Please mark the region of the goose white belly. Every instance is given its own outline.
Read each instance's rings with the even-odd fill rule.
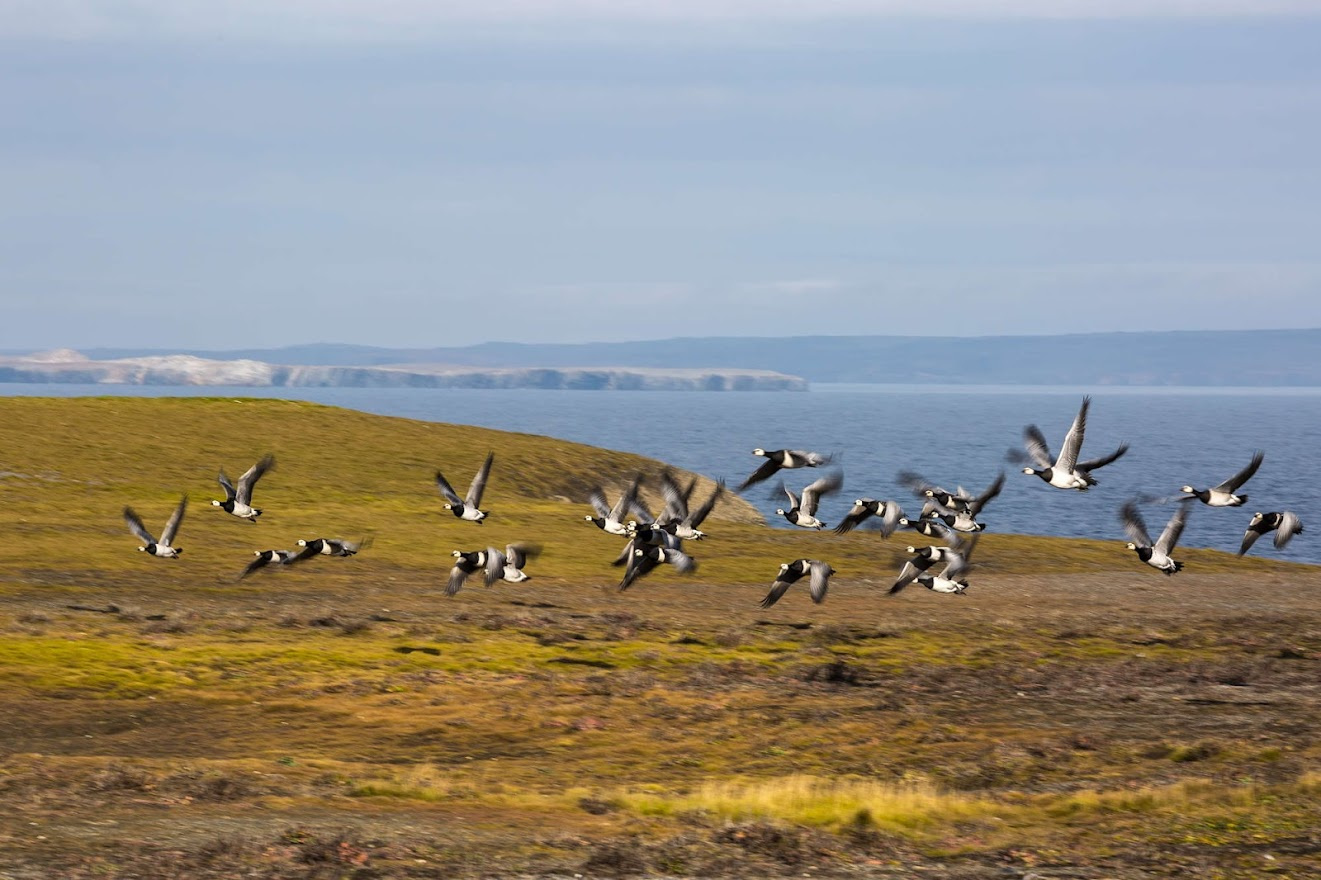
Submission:
[[[1085,489],[1088,485],[1087,481],[1075,471],[1066,472],[1057,467],[1052,469],[1051,479],[1047,482],[1054,487],[1064,489]]]

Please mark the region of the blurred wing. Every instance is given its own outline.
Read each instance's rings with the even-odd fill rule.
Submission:
[[[999,495],[1003,488],[1005,480],[1005,475],[1003,470],[987,489],[979,496],[968,504],[968,513],[974,517],[978,515],[984,507],[989,502]]]
[[[852,530],[860,524],[874,515],[871,505],[874,501],[873,499],[865,498],[857,501],[834,529],[835,534],[844,534]]]
[[[681,522],[688,516],[687,497],[677,483],[671,473],[667,470],[662,472],[660,476],[661,489],[665,504],[660,520],[664,522],[676,521]]]
[[[257,481],[269,470],[274,466],[275,461],[273,456],[268,454],[246,471],[238,480],[236,498],[241,504],[250,504],[253,489]]]
[[[1084,437],[1087,415],[1090,403],[1090,397],[1084,395],[1080,409],[1063,441],[1059,459],[1059,467],[1068,473],[1074,470]]]
[[[721,480],[716,483],[716,488],[706,502],[690,513],[688,517],[688,525],[694,528],[698,527],[712,511],[725,492],[725,482]]]
[[[468,574],[466,570],[459,565],[455,565],[451,570],[445,591],[447,596],[453,596],[460,590]]]
[[[891,536],[898,527],[899,519],[903,517],[903,512],[897,503],[888,501],[882,502],[883,506],[880,514],[881,518],[881,534],[887,538]]]
[[[1135,502],[1130,500],[1121,507],[1120,518],[1126,533],[1134,544],[1140,547],[1151,547],[1152,543],[1144,520]]]
[[[910,559],[905,564],[901,570],[895,582],[888,591],[888,594],[893,595],[903,590],[908,584],[913,582],[920,575],[924,569],[918,566],[915,561]]]
[[[829,564],[821,561],[813,561],[810,566],[809,592],[813,602],[819,604],[824,601],[828,588],[829,577],[834,572]]]
[[[1248,528],[1245,532],[1238,553],[1239,556],[1243,556],[1253,545],[1262,533],[1252,528]],[[1278,532],[1277,534],[1277,544],[1278,542]]]
[[[1249,479],[1254,475],[1264,459],[1264,452],[1257,451],[1248,465],[1242,470],[1219,485],[1215,488],[1223,491],[1234,492]]]
[[[789,500],[789,509],[800,508],[800,503],[798,497],[781,481],[780,488],[787,496]]]
[[[1053,468],[1054,461],[1050,453],[1048,445],[1043,434],[1035,424],[1028,424],[1023,431],[1024,446],[1027,454],[1039,469]]]
[[[181,499],[165,526],[162,534],[161,543],[166,546],[171,546],[183,519],[188,503],[188,499],[185,494]]]
[[[777,603],[794,581],[777,579],[772,585],[771,590],[760,603],[760,607],[764,608],[768,608]]]
[[[465,507],[476,509],[479,505],[491,470],[494,454],[490,452],[472,482],[464,502]]]
[[[609,516],[610,512],[610,507],[604,495],[604,492],[599,487],[591,490],[588,499],[599,517],[605,518]]]
[[[314,539],[306,544],[285,562],[285,564],[292,565],[316,556],[321,554],[322,543],[322,539]]]
[[[925,493],[928,489],[939,490],[928,482],[922,475],[912,471],[902,470],[896,474],[896,481],[905,486],[918,498],[922,499],[926,497]]]
[[[226,500],[232,500],[236,497],[236,492],[234,487],[223,468],[219,472],[218,477],[218,481],[224,490],[226,495]]]
[[[1172,552],[1178,541],[1184,528],[1188,514],[1189,506],[1187,502],[1181,502],[1179,507],[1162,532],[1153,549],[1167,555]]]
[[[519,569],[523,568],[529,559],[539,554],[542,549],[540,545],[531,543],[516,543],[507,545],[505,555],[511,565]]]
[[[270,563],[271,557],[265,553],[258,553],[254,559],[248,563],[240,574],[238,579],[242,580],[257,570],[264,567]]]
[[[493,547],[488,547],[486,553],[486,561],[484,573],[485,585],[489,587],[496,582],[502,579],[506,562],[506,557],[501,551]]]
[[[148,544],[156,543],[155,539],[145,528],[140,518],[131,508],[127,506],[123,508],[123,517],[130,531],[145,543]]]
[[[1278,549],[1283,549],[1294,535],[1303,531],[1303,527],[1299,518],[1292,512],[1284,511],[1280,524],[1277,528],[1274,539],[1274,546]]]
[[[801,510],[810,516],[814,516],[817,510],[820,498],[825,495],[835,493],[842,487],[842,474],[837,473],[825,475],[803,489]]]
[[[777,460],[767,459],[750,475],[738,486],[736,491],[742,491],[757,483],[761,482],[767,479],[780,469],[780,465]]]
[[[608,519],[622,523],[628,512],[634,508],[637,493],[641,480],[641,475],[637,475],[621,495],[614,507],[610,509]]]
[[[1126,453],[1130,447],[1126,444],[1121,444],[1113,453],[1099,458],[1086,461],[1077,465],[1077,470],[1086,472],[1103,467],[1115,461]]]
[[[457,494],[450,484],[446,479],[441,471],[437,470],[435,473],[435,481],[438,489],[445,499],[454,505],[460,505],[464,502]]]

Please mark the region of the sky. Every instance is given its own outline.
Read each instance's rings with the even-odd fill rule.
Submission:
[[[492,341],[581,342],[708,336],[1049,334],[1112,331],[1321,327],[1321,0],[628,0],[425,1],[421,0],[0,0],[0,350],[107,347],[217,350],[327,342],[422,348]]]

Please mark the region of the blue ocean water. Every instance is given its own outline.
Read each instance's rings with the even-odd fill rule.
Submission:
[[[1224,480],[1247,464],[1255,449],[1265,450],[1265,463],[1243,490],[1251,497],[1243,509],[1213,509],[1195,505],[1180,545],[1236,550],[1252,512],[1291,509],[1310,527],[1282,551],[1275,550],[1268,535],[1250,553],[1321,564],[1321,388],[1260,389],[821,385],[808,392],[745,392],[739,393],[347,388],[247,388],[55,385],[0,385],[0,395],[246,396],[296,398],[381,414],[539,434],[647,455],[736,485],[763,460],[750,454],[753,447],[810,449],[833,454],[845,477],[843,492],[823,500],[818,516],[833,525],[859,495],[898,500],[914,516],[922,507],[896,479],[898,470],[912,470],[945,487],[981,491],[1003,469],[1007,475],[1005,489],[979,517],[993,531],[1126,540],[1116,514],[1121,504],[1132,496],[1174,496],[1185,482],[1201,489]],[[1004,460],[1009,447],[1020,447],[1023,425],[1037,423],[1056,452],[1085,394],[1093,396],[1082,458],[1100,456],[1125,441],[1132,447],[1125,457],[1095,474],[1100,484],[1084,494],[1053,489]],[[773,493],[774,479],[745,493],[773,525],[788,527],[773,511],[785,500]],[[1152,504],[1142,509],[1154,538],[1174,508]],[[790,487],[798,489],[816,475],[807,470],[784,472]]]

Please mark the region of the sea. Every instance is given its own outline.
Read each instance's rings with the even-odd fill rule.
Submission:
[[[1269,535],[1258,540],[1250,555],[1321,564],[1321,388],[981,386],[818,384],[806,392],[709,392],[267,387],[237,388],[48,384],[5,384],[0,395],[49,396],[216,396],[293,398],[379,414],[537,434],[641,454],[736,485],[762,462],[752,449],[807,449],[829,454],[845,477],[841,493],[823,498],[818,516],[833,526],[858,497],[893,499],[915,517],[922,505],[896,475],[910,470],[945,488],[963,487],[977,494],[1005,470],[1005,489],[978,517],[992,531],[1127,541],[1117,511],[1126,500],[1137,497],[1153,539],[1173,513],[1181,485],[1203,488],[1219,483],[1247,465],[1256,449],[1266,453],[1261,469],[1241,490],[1250,496],[1244,508],[1213,509],[1195,503],[1180,545],[1237,551],[1253,511],[1292,510],[1308,529],[1277,551]],[[1081,459],[1095,458],[1126,442],[1131,448],[1123,458],[1093,474],[1100,484],[1083,493],[1053,489],[1008,460],[1010,448],[1022,449],[1023,426],[1037,424],[1056,453],[1085,395],[1092,399]],[[743,493],[775,527],[793,528],[774,513],[786,501],[774,478]],[[808,469],[781,472],[788,486],[797,492],[818,473]]]

